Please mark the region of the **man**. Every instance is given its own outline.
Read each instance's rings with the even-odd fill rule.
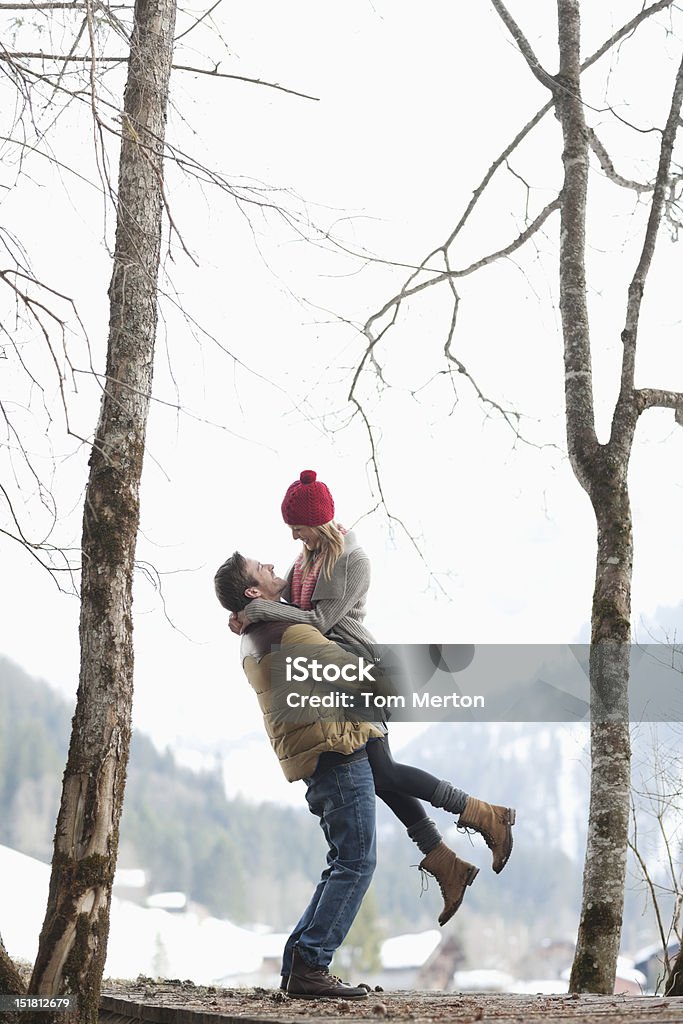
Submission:
[[[329,963],[350,929],[372,877],[376,862],[374,781],[365,749],[368,740],[383,733],[370,722],[331,721],[322,710],[297,721],[294,715],[283,714],[273,694],[271,673],[272,645],[313,647],[324,659],[336,660],[341,649],[311,626],[264,622],[251,625],[242,635],[241,656],[244,671],[257,694],[269,738],[288,782],[302,779],[307,783],[306,798],[310,811],[318,817],[328,845],[327,864],[309,904],[285,945],[282,968],[282,986],[290,996],[301,998],[366,998],[367,987],[351,987],[329,973]],[[221,605],[235,614],[256,598],[278,602],[287,582],[275,575],[272,564],[263,564],[236,552],[216,571],[215,589]]]

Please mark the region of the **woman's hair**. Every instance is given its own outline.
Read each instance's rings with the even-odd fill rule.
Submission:
[[[335,522],[329,522],[321,526],[311,527],[319,542],[318,546],[313,552],[304,546],[303,550],[302,571],[302,580],[306,577],[312,566],[314,559],[319,555],[322,560],[322,572],[325,578],[329,578],[337,561],[344,551],[344,536]]]

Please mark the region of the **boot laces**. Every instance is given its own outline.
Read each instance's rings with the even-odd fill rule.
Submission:
[[[466,825],[456,825],[457,830],[462,833],[467,835],[470,840],[471,845],[473,845],[471,836],[475,835],[481,835],[489,849],[492,849],[495,844],[491,835],[481,829]]]
[[[420,867],[421,883],[420,898],[429,888],[429,878],[430,876],[435,878],[438,884],[442,896],[445,902],[447,902],[448,895],[446,886],[439,876],[431,873],[425,869]]]
[[[335,984],[342,985],[344,984],[343,979],[336,975],[330,974],[328,967],[321,967],[317,969],[321,974],[329,977]]]
[[[330,974],[328,967],[313,967],[308,964],[310,970],[316,973],[330,978],[330,980],[336,984],[341,985],[345,984],[341,978],[335,975]]]
[[[321,975],[328,976],[329,975],[329,971],[327,967],[323,967],[315,966],[308,965],[310,970],[316,973]]]

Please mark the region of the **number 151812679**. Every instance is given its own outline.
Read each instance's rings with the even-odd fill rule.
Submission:
[[[74,1011],[77,1007],[76,995],[55,996],[34,996],[0,995],[0,1011],[11,1011],[16,1013],[48,1011],[55,1012],[61,1012]]]

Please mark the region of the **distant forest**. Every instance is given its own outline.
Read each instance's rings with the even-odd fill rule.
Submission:
[[[219,771],[196,773],[177,764],[170,752],[160,753],[145,735],[134,731],[121,831],[119,866],[146,868],[150,892],[180,890],[215,914],[236,921],[262,921],[285,927],[301,907],[318,873],[323,849],[315,823],[304,807],[301,812],[272,804],[255,806],[238,799],[227,800]],[[72,710],[59,694],[5,659],[0,659],[0,843],[47,862],[51,861],[53,837],[70,734]]]

